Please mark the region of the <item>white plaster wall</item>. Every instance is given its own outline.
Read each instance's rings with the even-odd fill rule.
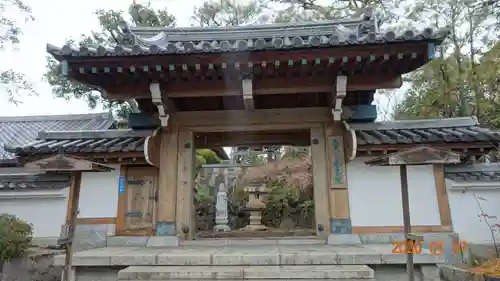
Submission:
[[[91,218],[116,217],[117,213],[118,191],[118,182],[120,174],[120,165],[108,165],[116,169],[109,172],[91,172],[82,174],[82,179],[79,203],[79,218]]]
[[[370,167],[363,163],[371,158],[360,157],[355,159],[347,165],[347,176],[349,192],[350,208],[352,226],[399,226],[403,225],[401,194],[401,188],[399,167]],[[436,194],[433,167],[430,165],[408,167],[408,177],[410,204],[411,221],[412,225],[440,225],[439,211]]]
[[[14,215],[32,224],[34,237],[60,237],[61,226],[65,224],[69,187],[64,189],[54,191],[46,190],[25,192],[27,191],[4,192],[0,193],[0,213],[6,213]],[[115,170],[110,172],[90,173],[83,173],[81,187],[79,205],[79,218],[85,218],[116,217],[117,212],[118,192],[118,180],[120,173],[120,165],[114,165]]]
[[[447,185],[454,231],[459,234],[460,239],[469,243],[492,243],[492,236],[489,228],[486,223],[477,216],[482,213],[481,209],[487,214],[491,216],[496,216],[500,217],[500,205],[497,203],[500,202],[500,182],[485,182],[459,183],[447,180]],[[495,233],[497,241],[500,241],[500,228]],[[489,220],[492,225],[500,223],[498,219]],[[479,206],[475,197],[478,197],[481,208]],[[463,188],[466,187],[467,191]]]
[[[55,191],[45,191],[23,192],[22,191],[7,193],[2,192],[0,199],[0,213],[6,213],[14,215],[32,224],[34,237],[59,237],[61,230],[61,225],[63,225],[66,217],[67,199],[69,188]]]

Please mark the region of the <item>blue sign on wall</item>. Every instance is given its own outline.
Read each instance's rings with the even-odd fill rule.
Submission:
[[[120,176],[119,179],[118,188],[119,194],[123,194],[124,192],[124,176]]]

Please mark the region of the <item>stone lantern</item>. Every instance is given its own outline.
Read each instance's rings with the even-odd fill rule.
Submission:
[[[264,183],[260,182],[251,182],[244,190],[249,193],[249,199],[246,205],[245,210],[250,211],[250,219],[249,217],[250,223],[242,230],[252,231],[267,230],[266,226],[262,224],[262,217],[261,213],[263,209],[265,209],[266,205],[263,201],[265,197],[268,193],[267,189]]]

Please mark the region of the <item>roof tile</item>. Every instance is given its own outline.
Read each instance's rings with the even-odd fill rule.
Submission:
[[[331,47],[349,45],[382,44],[399,42],[432,41],[439,44],[450,33],[445,29],[436,31],[430,28],[426,28],[420,31],[409,29],[402,32],[396,32],[392,30],[378,31],[378,23],[372,8],[367,8],[360,19],[344,20],[321,21],[302,23],[255,25],[228,27],[219,27],[159,28],[143,27],[129,28],[126,24],[122,26],[123,34],[123,43],[114,47],[104,46],[82,46],[78,49],[73,48],[69,45],[60,48],[50,44],[47,45],[47,52],[60,60],[64,57],[75,57],[79,56],[88,57],[149,55],[166,54],[210,53],[273,50],[283,49]]]
[[[40,175],[16,175],[14,176],[4,175],[0,177],[0,191],[19,190],[42,189],[61,189],[69,186],[70,180],[70,174],[66,175],[42,174]]]
[[[0,117],[0,161],[8,159],[12,159],[15,155],[5,150],[3,146],[16,146],[29,144],[35,146],[41,142],[37,138],[39,131],[56,131],[63,130],[67,131],[80,130],[104,130],[110,128],[114,123],[112,116],[108,114],[83,114],[79,115],[64,115],[42,116],[5,117]]]
[[[479,142],[496,144],[500,142],[500,133],[486,128],[481,128],[475,117],[464,117],[462,118],[435,119],[409,120],[355,124],[350,124],[350,127],[356,131],[357,141],[359,146],[378,145],[415,144],[463,143]]]
[[[360,147],[372,145],[422,144],[461,143],[479,142],[497,144],[500,140],[500,133],[479,127],[478,120],[472,117],[466,118],[439,119],[406,121],[382,122],[359,124],[350,124],[349,126],[356,131],[357,142]],[[146,130],[137,131],[129,130],[115,130],[93,131],[61,132],[41,132],[42,139],[12,147],[5,147],[10,152],[16,152],[20,154],[47,153],[62,152],[66,153],[91,152],[124,152],[135,151],[140,152],[144,150],[145,137],[153,132]]]
[[[484,163],[482,164],[456,165],[450,166],[445,168],[445,177],[448,179],[459,182],[480,181],[496,181],[496,182],[500,181],[500,164],[496,163]]]

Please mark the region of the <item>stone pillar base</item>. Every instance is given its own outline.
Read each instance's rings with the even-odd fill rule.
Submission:
[[[226,224],[222,224],[220,225],[216,225],[214,228],[214,232],[226,232],[231,231],[230,227]]]
[[[356,234],[330,234],[328,237],[327,244],[332,245],[358,245],[362,244],[360,237]]]
[[[245,231],[264,231],[268,229],[266,226],[261,224],[255,225],[250,224],[240,230]]]
[[[175,236],[177,232],[176,227],[176,222],[174,221],[158,221],[156,224],[156,236]]]

